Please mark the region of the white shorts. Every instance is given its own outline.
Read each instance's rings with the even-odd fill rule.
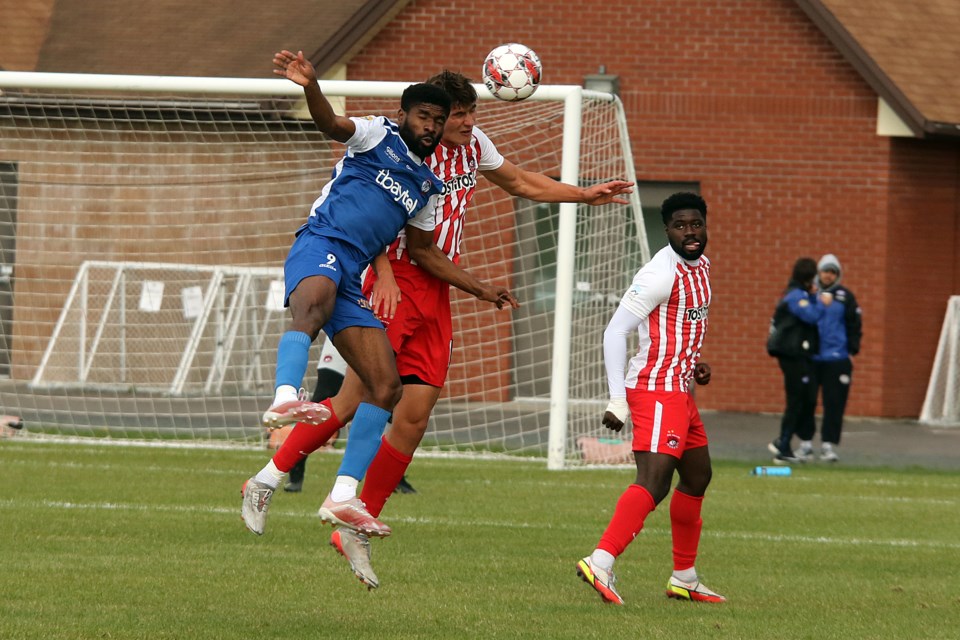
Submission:
[[[324,336],[324,340],[318,363],[318,370],[327,369],[331,370],[343,376],[346,374],[347,364],[334,345],[332,341],[329,337]]]

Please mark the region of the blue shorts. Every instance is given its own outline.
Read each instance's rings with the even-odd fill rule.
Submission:
[[[305,227],[300,230],[284,264],[285,290],[284,306],[289,306],[289,296],[304,278],[315,276],[323,276],[332,280],[337,286],[337,298],[332,315],[321,329],[331,338],[342,329],[355,326],[384,329],[382,323],[376,318],[368,301],[361,291],[361,276],[368,263],[356,248],[338,239],[318,235]]]

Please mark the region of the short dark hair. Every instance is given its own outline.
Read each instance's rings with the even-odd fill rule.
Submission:
[[[403,92],[401,98],[401,109],[407,113],[415,106],[421,104],[429,104],[439,106],[443,108],[448,114],[451,106],[451,98],[449,94],[440,87],[432,84],[423,83],[419,83],[408,86]]]
[[[426,83],[440,87],[446,91],[451,97],[453,105],[468,106],[472,105],[478,101],[478,95],[469,78],[460,73],[445,69],[428,79]]]
[[[703,198],[697,194],[690,192],[680,192],[673,194],[664,200],[661,209],[662,219],[665,225],[669,224],[672,219],[673,213],[680,210],[693,209],[700,211],[705,220],[707,216],[707,205]]]
[[[817,266],[817,262],[813,259],[809,257],[801,257],[795,262],[791,277],[791,281],[799,285],[809,284],[817,275],[818,271]]]

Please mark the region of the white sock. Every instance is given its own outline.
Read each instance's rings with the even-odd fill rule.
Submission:
[[[298,389],[290,385],[281,385],[276,388],[274,404],[271,406],[276,406],[285,402],[294,401],[298,399]]]
[[[331,499],[336,502],[343,502],[356,497],[359,480],[348,476],[337,476],[335,484],[331,492]]]
[[[673,570],[673,576],[677,579],[687,583],[694,583],[698,581],[697,573],[694,567],[682,570]]]
[[[255,481],[265,484],[275,490],[280,484],[286,474],[278,469],[272,459],[271,459],[255,477]]]
[[[802,441],[800,442],[801,450],[812,450],[813,446],[813,442],[811,441]]]
[[[591,564],[596,567],[608,571],[612,570],[615,559],[613,555],[606,551],[601,549],[595,549],[590,558]]]

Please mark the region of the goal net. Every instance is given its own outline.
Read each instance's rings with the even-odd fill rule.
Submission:
[[[276,345],[289,317],[282,307],[282,264],[294,236],[344,149],[321,134],[304,114],[301,89],[288,81],[0,73],[0,410],[21,419],[27,435],[262,445],[259,416],[272,400]],[[500,311],[453,290],[455,348],[448,381],[423,443],[424,450],[504,453],[547,457],[552,468],[582,462],[584,446],[618,449],[598,423],[608,394],[602,360],[602,330],[636,270],[649,256],[639,202],[595,207],[535,203],[513,198],[481,178],[464,234],[462,266],[484,279],[510,288],[522,305],[518,311]],[[506,157],[523,168],[582,185],[635,176],[620,100],[571,86],[542,86],[533,98],[516,104],[496,101],[480,86],[479,124]],[[394,114],[405,83],[322,82],[323,90],[350,115]],[[306,389],[315,384],[314,359],[303,381]]]
[[[960,426],[960,296],[951,296],[948,303],[935,358],[924,402],[920,416],[920,422],[927,424],[945,426]]]

